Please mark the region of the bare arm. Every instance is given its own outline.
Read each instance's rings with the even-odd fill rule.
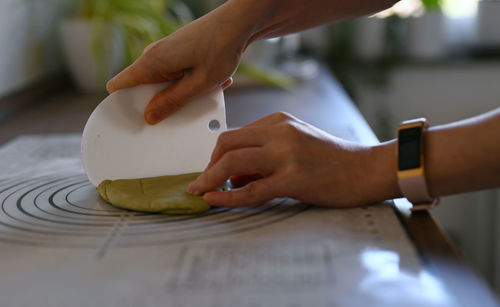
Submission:
[[[397,2],[397,0],[360,1],[344,0],[312,0],[308,1],[298,0],[290,0],[286,1],[276,0],[265,0],[261,1],[247,0],[231,0],[225,3],[227,11],[240,17],[238,19],[245,23],[249,23],[253,25],[253,30],[250,36],[250,42],[258,39],[275,37],[308,29],[316,26],[373,13],[388,8]]]
[[[436,196],[443,196],[491,188],[500,187],[500,107],[487,113],[461,121],[439,126],[431,127],[426,133],[424,138],[426,179],[431,195]],[[401,197],[397,182],[396,156],[397,144],[395,139],[372,148],[372,168],[377,175],[373,176],[372,181],[379,193],[378,199],[385,199]]]
[[[231,84],[231,77],[237,68],[242,54],[250,43],[260,38],[277,36],[298,31],[329,22],[359,15],[371,13],[387,7],[396,1],[390,0],[310,0],[306,1],[290,0],[231,0],[206,15],[185,26],[174,33],[150,45],[135,62],[108,82],[107,87],[109,92],[142,84],[176,81],[174,85],[159,93],[152,99],[145,111],[145,118],[148,123],[155,124],[174,113],[186,103],[197,96],[219,87],[225,88]]]
[[[440,196],[496,187],[500,187],[500,107],[490,112],[462,121],[433,128],[429,133],[426,144],[428,158],[427,173],[430,192]]]
[[[325,206],[351,206],[367,204],[402,196],[397,183],[396,141],[392,140],[373,147],[357,144],[336,138],[292,117],[279,114],[275,114],[241,129],[224,133],[219,139],[207,169],[187,190],[192,193],[201,194],[206,192],[205,197],[211,204],[222,206],[236,206],[251,205],[277,197],[290,197],[307,202]],[[500,108],[488,113],[463,121],[447,125],[432,127],[425,135],[426,176],[431,195],[440,196],[496,187],[500,187]],[[233,191],[217,192],[209,192],[232,176],[258,174],[253,181],[243,187]]]

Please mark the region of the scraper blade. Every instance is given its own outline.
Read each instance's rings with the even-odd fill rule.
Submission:
[[[81,147],[83,164],[89,179],[94,186],[105,180],[141,178],[181,174],[202,171],[208,163],[212,151],[215,146],[219,134],[227,129],[223,93],[218,89],[187,103],[183,108],[165,120],[153,126],[146,123],[144,119],[144,111],[151,98],[158,92],[167,87],[169,83],[143,85],[118,91],[111,94],[98,105],[89,118],[83,131]]]

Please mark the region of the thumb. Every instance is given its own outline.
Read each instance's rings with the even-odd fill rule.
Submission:
[[[196,97],[203,94],[208,91],[209,87],[206,85],[196,81],[194,75],[186,75],[174,83],[170,86],[156,94],[149,103],[146,108],[144,114],[146,122],[152,125],[156,124],[176,112],[187,103]]]
[[[120,89],[132,87],[143,84],[148,84],[159,83],[167,81],[174,80],[184,77],[184,70],[177,70],[179,71],[172,70],[164,71],[160,74],[155,67],[151,67],[151,65],[142,55],[139,59],[119,73],[106,83],[106,89],[110,94]]]
[[[122,88],[126,88],[131,87],[138,85],[142,83],[152,83],[147,77],[151,75],[144,71],[143,67],[136,62],[124,69],[124,70],[107,82],[106,88],[109,93],[112,93]]]

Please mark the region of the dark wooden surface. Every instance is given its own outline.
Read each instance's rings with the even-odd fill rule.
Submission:
[[[15,91],[8,95],[0,99],[0,123],[8,119],[17,113],[28,107],[36,101],[42,100],[60,92],[61,88],[68,87],[70,83],[67,77],[58,75],[56,75],[35,83],[27,88]]]
[[[9,97],[9,104],[8,110],[4,111],[4,114],[8,112],[9,116],[5,116],[0,122],[0,145],[11,139],[19,135],[25,134],[70,133],[81,133],[88,118],[94,108],[107,95],[104,93],[89,95],[82,95],[77,93],[68,85],[61,86],[57,93],[49,96],[38,96],[38,90],[31,93],[23,93],[23,100],[19,103],[24,107],[18,108],[11,107],[13,98]],[[7,107],[3,100],[0,100],[0,113]]]
[[[228,127],[233,128],[240,127],[266,115],[279,111],[285,111],[324,130],[337,136],[368,144],[376,144],[378,140],[364,119],[334,78],[323,69],[317,78],[304,83],[298,90],[284,91],[272,88],[244,89],[233,89],[226,91],[226,111]],[[87,119],[97,104],[105,97],[106,93],[83,95],[76,93],[69,85],[61,82],[57,93],[49,96],[40,94],[46,92],[39,89],[20,93],[20,106],[15,108],[16,96],[11,96],[6,99],[0,99],[0,114],[8,108],[8,115],[0,119],[0,145],[21,134],[81,133]],[[407,232],[428,268],[440,277],[450,290],[467,306],[475,306],[476,300],[482,306],[497,306],[497,301],[495,296],[486,284],[470,267],[443,230],[428,212],[409,213],[406,201],[396,201],[394,208]]]

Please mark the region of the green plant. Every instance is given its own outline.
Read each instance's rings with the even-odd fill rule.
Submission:
[[[265,85],[273,86],[288,90],[289,90],[297,86],[297,82],[289,76],[281,72],[264,68],[254,65],[244,63],[240,63],[237,70],[237,73],[247,76]]]
[[[125,57],[125,64],[130,64],[140,55],[145,47],[151,43],[163,37],[172,33],[181,26],[190,20],[183,19],[171,13],[171,9],[181,2],[172,0],[81,0],[72,8],[74,16],[80,18],[88,20],[92,25],[93,29],[93,49],[96,56],[96,60],[102,64],[105,59],[104,41],[111,35],[111,31],[115,28],[119,30],[123,40]]]
[[[87,20],[91,23],[93,30],[93,41],[92,46],[95,60],[100,70],[101,77],[106,78],[105,66],[107,67],[107,46],[103,43],[111,37],[113,29],[119,29],[124,43],[125,65],[131,64],[143,51],[147,45],[172,33],[180,27],[193,20],[189,9],[182,1],[172,0],[81,0],[68,7],[70,14],[78,18]],[[286,75],[251,65],[245,64],[238,68],[237,72],[250,77],[263,84],[289,89],[295,85],[295,81]]]
[[[421,0],[423,5],[426,10],[439,10],[441,9],[442,1],[443,0]]]

